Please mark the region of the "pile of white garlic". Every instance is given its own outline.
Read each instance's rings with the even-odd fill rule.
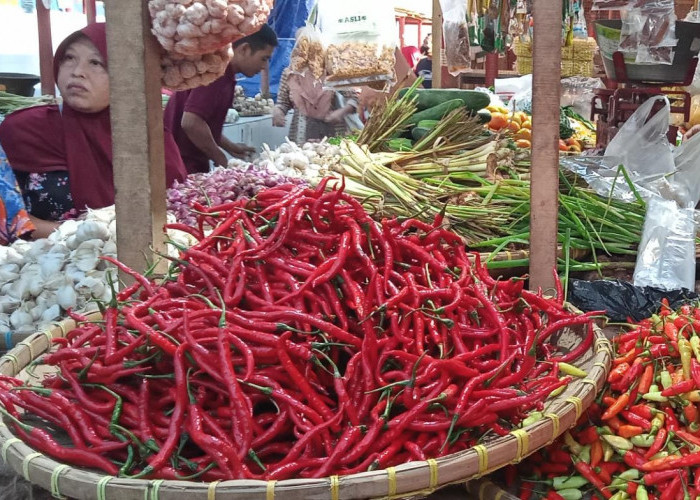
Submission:
[[[70,308],[78,311],[93,310],[98,307],[92,299],[107,301],[112,297],[106,274],[110,273],[116,282],[116,273],[113,267],[98,257],[104,255],[115,257],[117,249],[113,236],[114,218],[108,210],[90,211],[85,220],[66,221],[49,238],[32,241],[19,240],[8,246],[0,247],[0,333],[9,331],[22,334],[29,334],[45,328],[65,317],[65,311]]]
[[[110,281],[118,288],[118,275],[113,265],[99,258],[103,256],[117,258],[116,221],[114,206],[98,210],[91,210],[80,220],[70,220],[63,223],[48,238],[31,241],[18,240],[9,246],[0,246],[0,333],[30,334],[48,328],[54,323],[65,318],[67,309],[82,312],[97,310],[97,301],[108,302],[112,297]],[[187,247],[195,243],[191,236],[183,232],[168,230],[168,237],[178,246]],[[167,248],[170,255],[177,256],[176,246]],[[175,217],[169,214],[168,221],[174,223]]]
[[[329,173],[330,169],[339,159],[340,149],[326,140],[315,143],[307,143],[301,146],[287,139],[287,141],[274,150],[265,144],[260,155],[253,160],[253,164],[265,168],[271,172],[294,178],[302,178],[313,184]],[[241,160],[234,159],[229,161],[228,167],[233,168],[249,164]]]
[[[255,32],[267,21],[273,2],[272,0],[149,0],[148,5],[152,21],[152,31],[164,49],[168,52],[185,56],[195,56],[218,51],[234,41]]]
[[[232,108],[238,112],[240,116],[260,116],[272,114],[273,109],[275,104],[273,99],[265,98],[259,93],[254,96],[256,97],[246,97],[244,90],[241,86],[236,86],[234,99]]]

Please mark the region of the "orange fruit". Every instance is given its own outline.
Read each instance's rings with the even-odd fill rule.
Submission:
[[[568,151],[568,147],[569,147],[565,142],[565,141],[560,139],[559,142],[559,150],[562,151]]]
[[[527,129],[531,130],[532,126],[532,123],[530,119],[529,118],[527,119],[521,123],[521,128]]]
[[[508,122],[506,116],[500,113],[492,113],[491,120],[488,125],[490,129],[496,130],[500,130],[506,127]]]
[[[573,138],[570,138],[565,141],[568,146],[579,146],[580,148],[580,144],[579,141],[572,137]]]
[[[516,140],[519,139],[523,139],[529,141],[533,140],[532,139],[532,133],[530,129],[522,127],[516,132],[514,136]]]
[[[581,151],[581,147],[578,145],[569,145],[567,151],[570,152],[580,153]]]
[[[506,128],[514,132],[518,132],[520,129],[520,127],[519,123],[513,121],[509,121],[506,126]]]
[[[519,139],[515,141],[515,145],[519,148],[531,148],[531,143],[529,140],[523,139]]]

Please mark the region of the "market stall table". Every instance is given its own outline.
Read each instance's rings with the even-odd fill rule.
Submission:
[[[241,116],[235,123],[225,123],[222,134],[234,143],[243,143],[253,147],[259,152],[263,144],[267,144],[272,149],[276,148],[284,142],[289,132],[289,124],[291,121],[291,114],[287,120],[287,125],[284,127],[273,127],[271,115],[248,117]]]

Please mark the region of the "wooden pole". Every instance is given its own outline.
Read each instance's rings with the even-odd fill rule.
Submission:
[[[154,261],[154,250],[163,253],[165,248],[163,227],[166,221],[166,205],[164,153],[163,118],[161,99],[160,50],[157,42],[150,32],[150,21],[146,3],[142,0],[119,0],[106,3],[107,34],[109,65],[114,178],[116,194],[117,238],[119,260],[141,273]],[[166,263],[162,260],[159,272],[165,269]]]
[[[405,43],[405,37],[406,17],[404,16],[400,16],[398,20],[399,28],[399,38],[400,48],[404,48],[406,44]]]
[[[420,19],[418,24],[417,25],[417,37],[418,41],[417,45],[420,49],[421,48],[423,43],[422,32],[422,27],[423,21],[424,20]]]
[[[495,80],[498,76],[499,70],[498,66],[499,64],[499,56],[498,52],[488,52],[485,57],[485,86],[488,87],[494,86]]]
[[[443,26],[443,16],[439,0],[433,0],[432,25],[432,88],[442,88],[442,64]]]
[[[43,95],[55,95],[55,84],[53,68],[53,53],[51,29],[50,9],[42,0],[36,1],[38,34],[40,65],[41,91]]]
[[[561,32],[562,2],[553,2],[549,0],[533,0],[533,13],[535,29],[533,44],[533,60],[532,105],[533,121],[531,175],[530,289],[552,290],[555,284],[553,270],[557,263],[557,238],[559,174],[559,153],[558,149],[559,133],[561,55]]]
[[[261,72],[261,95],[265,98],[270,98],[270,71],[269,60],[265,65],[264,69]]]
[[[85,0],[85,11],[87,19],[88,24],[92,24],[96,22],[96,0]]]

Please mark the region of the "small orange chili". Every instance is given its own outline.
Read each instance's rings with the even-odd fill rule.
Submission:
[[[607,420],[615,416],[626,407],[629,402],[630,398],[629,391],[620,395],[614,403],[606,409],[602,416],[602,420]]]
[[[620,426],[620,428],[616,431],[619,436],[625,438],[630,438],[642,434],[643,430],[640,426],[626,424]]]
[[[592,443],[590,453],[590,463],[592,467],[596,467],[600,464],[602,460],[604,455],[604,451],[600,439],[598,439]]]

